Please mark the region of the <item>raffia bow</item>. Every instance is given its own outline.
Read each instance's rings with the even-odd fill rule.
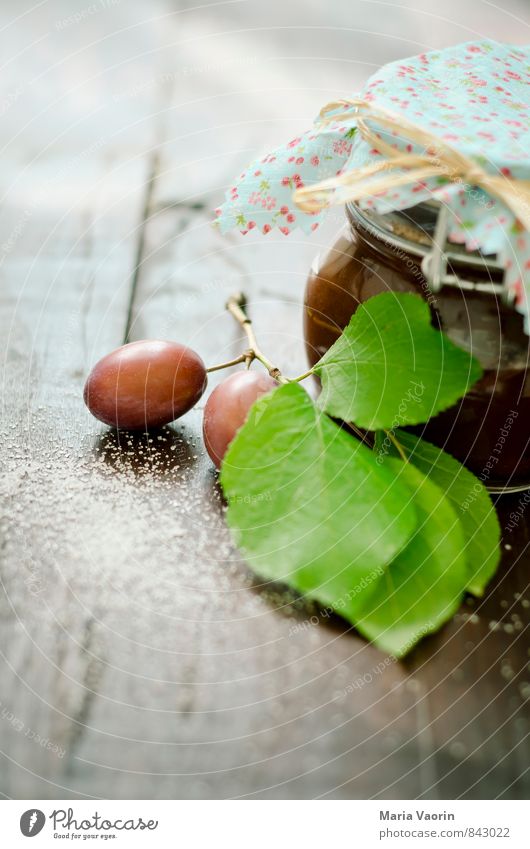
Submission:
[[[421,182],[432,177],[445,177],[449,182],[482,188],[488,195],[501,201],[510,209],[525,229],[530,230],[530,180],[517,180],[501,174],[489,174],[476,162],[458,151],[436,136],[384,107],[377,106],[361,99],[345,99],[329,103],[321,110],[319,124],[324,125],[354,119],[362,138],[387,158],[374,163],[296,190],[293,195],[294,202],[305,212],[316,212],[333,204],[360,200],[400,186]],[[424,153],[402,151],[383,139],[380,132],[366,124],[367,120],[373,121],[381,129],[398,132],[398,138],[424,148]],[[344,111],[338,114],[329,114],[344,106]]]

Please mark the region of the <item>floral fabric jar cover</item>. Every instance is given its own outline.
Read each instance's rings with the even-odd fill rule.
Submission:
[[[371,77],[358,97],[364,101],[393,112],[425,130],[476,162],[488,173],[523,181],[530,180],[530,46],[518,47],[483,40],[423,54],[386,65]],[[227,193],[226,201],[217,211],[217,223],[223,232],[237,226],[243,233],[258,227],[265,234],[275,227],[287,235],[298,226],[307,232],[317,228],[326,210],[306,213],[293,202],[293,191],[385,158],[357,132],[355,116],[308,130],[272,152],[254,161]],[[507,205],[478,187],[433,177],[417,182],[411,182],[360,200],[360,206],[381,213],[404,209],[434,197],[450,209],[450,241],[496,256],[506,269],[505,283],[513,292],[517,308],[528,319],[530,296],[530,236]],[[394,131],[392,141],[404,151],[412,150],[411,143]],[[333,202],[341,202],[340,190]]]

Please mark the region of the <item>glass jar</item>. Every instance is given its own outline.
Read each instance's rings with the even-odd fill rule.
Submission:
[[[304,308],[304,329],[308,360],[312,366],[336,340],[359,305],[371,297],[385,291],[410,292],[421,296],[430,304],[434,324],[441,328],[456,345],[474,354],[484,370],[483,377],[458,404],[437,416],[426,424],[411,429],[456,457],[475,473],[492,492],[513,492],[530,487],[530,383],[528,377],[529,338],[525,332],[522,317],[507,300],[502,268],[494,259],[445,242],[447,223],[444,212],[434,203],[426,203],[401,212],[382,216],[360,210],[354,204],[347,207],[347,222],[332,247],[315,261],[307,283]]]

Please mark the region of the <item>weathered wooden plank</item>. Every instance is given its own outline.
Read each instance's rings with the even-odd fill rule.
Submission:
[[[1,261],[2,467],[2,563],[0,697],[2,703],[0,788],[7,795],[23,798],[69,795],[68,767],[88,714],[102,666],[95,646],[98,637],[96,625],[106,568],[112,563],[113,545],[119,548],[119,538],[112,537],[108,502],[104,509],[95,477],[88,473],[86,459],[100,430],[82,405],[82,386],[89,364],[123,339],[149,173],[147,160],[123,162],[103,158],[78,164],[63,181],[64,160],[32,166],[28,176],[8,170],[2,176],[12,184],[0,211]]]
[[[127,572],[130,583],[138,588],[134,617],[110,600],[104,622],[117,635],[112,645],[112,674],[103,677],[92,711],[92,722],[80,741],[69,778],[76,792],[87,793],[95,781],[102,796],[213,797],[244,796],[273,797],[375,795],[381,788],[380,762],[385,762],[384,779],[396,783],[403,797],[421,793],[420,748],[416,739],[416,693],[407,683],[408,672],[345,630],[341,623],[315,625],[318,615],[280,589],[262,588],[240,561],[228,538],[214,475],[200,441],[201,405],[192,413],[145,444],[141,455],[109,437],[103,450],[112,468],[120,518],[119,525],[129,541]],[[257,330],[265,348],[274,353],[285,370],[294,374],[303,368],[300,292],[315,244],[309,240],[221,238],[210,226],[209,213],[174,207],[152,214],[145,232],[144,249],[132,313],[130,338],[169,337],[192,344],[209,363],[232,357],[244,342],[222,307],[229,292],[243,286],[248,291]],[[398,741],[402,744],[397,758],[392,753]],[[211,385],[223,377],[215,373]]]
[[[522,742],[521,725],[514,721],[524,704],[521,690],[517,710],[498,684],[496,661],[504,651],[504,632],[494,631],[472,651],[466,630],[477,629],[474,617],[500,611],[498,593],[475,610],[467,605],[454,623],[420,649],[407,664],[395,664],[348,632],[306,622],[311,612],[294,612],[287,620],[272,613],[289,600],[258,589],[259,597],[267,606],[268,642],[249,656],[250,681],[220,676],[225,668],[228,674],[260,639],[254,616],[246,606],[257,601],[246,594],[244,566],[236,564],[221,517],[211,510],[217,494],[200,441],[200,409],[185,418],[184,430],[197,455],[176,499],[176,505],[193,505],[192,550],[186,535],[186,548],[173,564],[177,575],[201,566],[221,614],[230,599],[226,615],[228,638],[208,624],[220,614],[207,614],[212,598],[203,599],[207,620],[200,623],[192,644],[216,653],[219,639],[224,650],[214,666],[219,678],[212,681],[200,649],[190,667],[176,654],[169,665],[187,693],[190,687],[194,695],[187,712],[197,736],[190,739],[180,718],[174,716],[179,755],[168,746],[163,756],[143,751],[142,764],[151,763],[152,784],[170,795],[355,796],[387,798],[415,796],[436,796],[495,794],[507,789],[509,795],[524,793],[517,756],[496,767],[502,753]],[[303,368],[300,301],[306,271],[315,248],[313,240],[230,236],[222,240],[209,226],[209,214],[178,204],[154,213],[146,230],[145,249],[132,317],[131,338],[158,336],[180,339],[198,349],[209,363],[232,357],[240,351],[239,333],[221,311],[225,298],[235,287],[248,291],[256,327],[266,350],[275,352],[283,368],[294,373]],[[261,688],[262,664],[275,671],[265,692]],[[233,616],[246,621],[245,634],[235,641]],[[283,717],[281,725],[262,725],[264,711]],[[230,733],[234,719],[239,725],[244,720],[244,741]],[[119,782],[121,774],[107,759],[101,762]],[[187,631],[174,637],[178,650],[189,640]],[[257,756],[251,765],[246,756],[250,739]],[[524,653],[515,645],[517,663],[524,665]],[[289,666],[290,684],[286,688],[282,671]],[[124,745],[124,764],[135,755]],[[135,777],[148,788],[149,776]],[[467,662],[470,670],[454,670]],[[500,593],[508,591],[505,577]],[[223,378],[213,374],[212,384]]]
[[[73,632],[71,605],[87,609],[75,653],[62,650],[57,676],[65,702],[76,701],[78,721],[56,736],[68,743],[61,793],[124,797],[273,796],[397,797],[451,795],[452,767],[483,733],[480,717],[469,725],[469,704],[458,710],[458,674],[453,684],[454,648],[465,658],[469,653],[459,621],[418,651],[410,664],[396,665],[335,622],[310,620],[316,612],[293,605],[291,596],[259,588],[233,550],[225,528],[215,479],[200,444],[200,409],[155,436],[117,442],[112,433],[101,439],[93,462],[85,451],[75,467],[79,486],[72,496],[88,516],[74,528],[62,527],[61,549],[55,560],[68,570],[68,585],[52,609],[64,637]],[[303,369],[299,298],[305,270],[315,246],[310,240],[220,238],[210,227],[208,212],[170,207],[150,216],[131,317],[130,338],[157,336],[180,339],[197,348],[209,363],[238,353],[242,340],[221,307],[233,288],[247,288],[259,337],[287,371]],[[461,773],[459,786],[466,789],[492,766],[506,735],[483,744],[479,756]],[[492,681],[480,677],[491,653],[478,654],[471,679],[474,706],[484,700]],[[496,792],[508,786],[517,769],[512,763],[494,778]],[[41,510],[46,521],[60,496],[55,486]],[[67,470],[58,487],[72,494],[71,472]],[[46,640],[38,633],[38,655],[46,657]],[[87,668],[78,684],[79,652]],[[37,708],[33,725],[41,726],[45,714]],[[29,787],[27,773],[19,785]],[[494,723],[508,708],[505,702]],[[212,386],[223,375],[212,375]]]
[[[72,492],[73,470],[63,455],[64,473],[46,495],[39,491],[42,517],[46,523],[65,491],[81,502],[89,520],[70,530],[61,524],[61,557],[78,565],[74,546],[80,546],[86,561],[97,564],[86,585],[80,575],[71,576],[54,612],[57,622],[71,635],[70,605],[92,596],[94,578],[106,593],[91,612],[73,655],[63,648],[56,676],[61,682],[70,663],[73,673],[56,693],[78,706],[78,734],[70,724],[50,734],[47,723],[58,718],[33,706],[22,720],[31,740],[33,730],[58,745],[71,741],[61,792],[91,793],[96,783],[102,795],[149,795],[155,786],[157,795],[240,795],[244,793],[271,795],[431,795],[429,779],[451,775],[444,746],[436,759],[436,724],[447,728],[446,715],[457,697],[445,681],[454,663],[449,647],[443,652],[429,649],[426,667],[421,662],[412,683],[404,668],[377,671],[385,659],[351,635],[339,637],[325,625],[296,628],[296,621],[273,614],[278,601],[260,597],[258,614],[254,592],[241,603],[245,572],[236,561],[221,520],[211,474],[204,456],[193,462],[200,415],[190,417],[184,428],[190,447],[169,429],[158,440],[125,451],[108,436],[101,444],[101,463],[84,470],[80,463],[74,473],[83,475]],[[151,335],[180,337],[214,359],[224,359],[239,350],[233,339],[238,335],[223,314],[209,320],[210,305],[219,311],[226,295],[243,281],[251,294],[258,332],[283,363],[301,368],[301,337],[296,319],[301,272],[314,245],[294,246],[286,240],[241,243],[236,237],[223,242],[210,230],[207,214],[167,210],[156,215],[148,228],[137,299],[133,307],[132,337]],[[474,752],[474,738],[483,736],[483,724],[466,720],[463,737]],[[218,679],[219,669],[233,673],[235,656],[246,661],[246,677]],[[40,572],[29,567],[27,590],[42,595]],[[213,610],[230,634],[212,632],[210,595],[217,598]],[[481,776],[492,765],[490,753],[506,745],[503,736],[479,762]],[[127,591],[133,586],[143,599],[133,620]],[[34,649],[40,658],[50,657],[45,636],[39,631]],[[449,740],[448,753],[454,759],[466,752],[466,742]],[[455,709],[450,737],[454,736],[470,712]],[[75,684],[79,661],[89,651],[86,681]],[[156,552],[157,583],[144,572]],[[477,779],[477,765],[465,771],[465,789]],[[495,777],[497,790],[508,785],[512,771]],[[39,563],[49,532],[36,538]],[[38,446],[49,460],[51,433]],[[39,482],[39,457],[30,476],[32,488]],[[479,683],[472,677],[475,704],[483,698]],[[450,694],[441,710],[439,680]],[[190,623],[189,608],[201,611],[200,623]],[[58,323],[66,333],[72,322],[61,313]],[[434,717],[425,705],[427,692],[437,708]],[[190,742],[188,719],[194,718],[197,734]],[[231,619],[242,619],[247,625],[239,635]],[[246,755],[250,738],[256,753],[250,764]],[[435,771],[421,762],[422,758],[442,763]],[[183,571],[186,582],[190,573],[199,586],[181,585]],[[274,720],[263,727],[264,704]],[[256,615],[267,623],[264,631],[254,626]],[[121,635],[109,649],[108,632]],[[468,652],[459,633],[459,654]],[[248,646],[248,621],[252,622],[252,644]],[[197,647],[208,646],[206,663]],[[139,631],[148,649],[138,649]],[[27,772],[20,786],[31,788]],[[58,423],[47,414],[46,428]],[[226,567],[220,552],[230,565],[227,587]],[[258,273],[248,272],[251,258]],[[288,651],[294,640],[303,646]],[[167,517],[168,502],[176,515]],[[62,409],[59,432],[64,437]],[[80,582],[72,599],[70,588]],[[65,359],[71,369],[71,353]]]
[[[443,798],[493,798],[506,792],[506,798],[527,798],[529,790],[527,763],[529,716],[528,628],[530,621],[528,566],[529,561],[528,524],[525,516],[513,532],[508,529],[509,514],[518,506],[520,496],[500,497],[497,503],[501,525],[504,530],[503,563],[482,600],[469,601],[431,646],[419,648],[414,661],[415,673],[424,683],[428,708],[428,720],[433,746],[432,756],[438,778],[431,789]]]
[[[188,341],[211,363],[238,353],[243,340],[222,311],[226,295],[235,288],[247,289],[259,337],[288,373],[304,369],[299,302],[312,253],[329,241],[329,229],[314,237],[220,237],[209,229],[210,211],[244,160],[307,124],[323,101],[353,91],[378,64],[425,48],[458,40],[474,21],[466,5],[451,1],[442,20],[435,0],[418,10],[369,3],[358,21],[342,3],[320,9],[233,3],[203,10],[157,3],[112,4],[76,17],[87,6],[60,1],[51,16],[45,4],[8,27],[1,84],[2,148],[28,166],[27,147],[40,153],[24,176],[19,167],[4,175],[0,247],[2,350],[3,557],[0,614],[0,794],[18,797],[380,797],[524,796],[527,672],[523,643],[528,610],[513,594],[526,591],[527,523],[522,521],[508,553],[499,588],[484,603],[464,610],[480,620],[459,619],[419,649],[406,664],[396,664],[335,621],[328,621],[278,588],[265,590],[248,572],[229,541],[215,479],[200,442],[201,407],[174,426],[145,438],[104,436],[83,409],[79,393],[89,364],[121,341],[127,323],[131,338],[162,336]],[[122,162],[124,151],[142,151],[158,142],[160,164],[136,277],[135,269],[147,179],[144,160]],[[509,17],[496,15],[480,24],[495,37],[517,40]],[[489,631],[502,614],[506,625],[517,612],[521,629]],[[1,7],[9,25],[19,12],[8,2]],[[130,313],[128,299],[134,277],[137,292]],[[105,161],[104,150],[122,158]]]

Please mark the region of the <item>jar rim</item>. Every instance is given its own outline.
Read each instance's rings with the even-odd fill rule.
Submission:
[[[352,225],[358,224],[378,239],[394,248],[398,248],[418,257],[426,257],[433,249],[436,224],[440,208],[439,202],[430,200],[402,210],[382,214],[371,210],[361,209],[357,203],[353,202],[346,204],[347,217]],[[493,272],[502,271],[502,266],[497,260],[496,255],[487,255],[479,250],[468,251],[464,245],[446,242],[444,253],[454,261],[462,264],[471,269],[487,269]]]

